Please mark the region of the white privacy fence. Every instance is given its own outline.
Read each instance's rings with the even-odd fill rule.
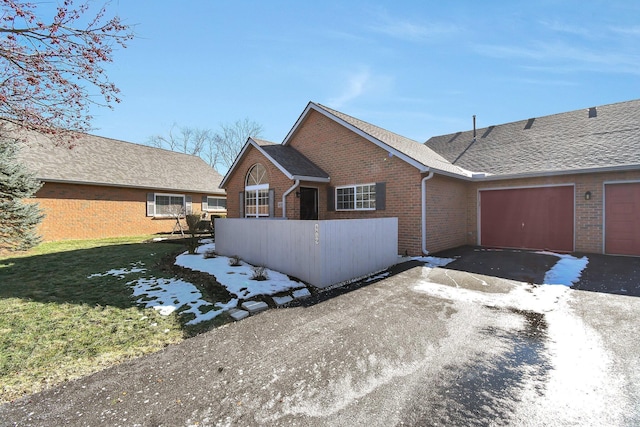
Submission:
[[[266,219],[215,218],[215,230],[216,250],[220,255],[227,256],[237,255],[250,264],[262,266],[293,276],[318,287],[325,287],[370,274],[396,264],[398,256],[398,245],[397,241],[398,225],[397,218],[311,221]]]

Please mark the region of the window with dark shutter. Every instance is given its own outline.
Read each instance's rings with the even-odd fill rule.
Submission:
[[[146,216],[150,217],[154,216],[155,212],[155,194],[153,193],[147,193],[147,200],[146,205],[147,207],[146,212]]]
[[[206,196],[202,196],[201,204],[201,208],[202,212],[204,212],[208,211],[208,196],[204,195]]]
[[[335,187],[329,186],[327,189],[327,211],[331,212],[336,210],[335,209]]]
[[[269,193],[269,217],[273,218],[274,216],[275,218],[275,190],[270,188]]]

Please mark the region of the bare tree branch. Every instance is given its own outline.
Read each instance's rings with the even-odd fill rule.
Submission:
[[[65,0],[57,6],[55,15],[47,19],[37,15],[40,3],[12,0],[0,0],[0,103],[0,118],[24,128],[50,134],[63,130],[80,131],[90,130],[91,117],[88,111],[91,105],[111,106],[119,101],[119,90],[108,78],[103,67],[104,63],[112,62],[113,49],[116,44],[126,48],[126,42],[133,38],[133,31],[116,16],[108,18],[105,6],[92,13],[88,1],[75,7],[74,0]],[[90,93],[92,89],[97,89],[98,94]],[[88,17],[88,23],[82,23]]]

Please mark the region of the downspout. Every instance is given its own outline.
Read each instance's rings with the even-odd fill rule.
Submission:
[[[296,180],[293,186],[291,187],[283,194],[282,199],[282,218],[286,220],[286,197],[299,186],[300,182],[300,180]]]
[[[427,215],[426,210],[426,182],[433,177],[434,173],[433,171],[430,171],[428,175],[421,180],[421,216],[422,238],[422,253],[426,255],[430,254],[426,248],[427,239],[426,238],[427,231],[426,226],[426,219]]]

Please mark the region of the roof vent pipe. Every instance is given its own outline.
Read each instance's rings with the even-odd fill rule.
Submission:
[[[473,140],[475,143],[476,139],[476,115],[473,115]]]

